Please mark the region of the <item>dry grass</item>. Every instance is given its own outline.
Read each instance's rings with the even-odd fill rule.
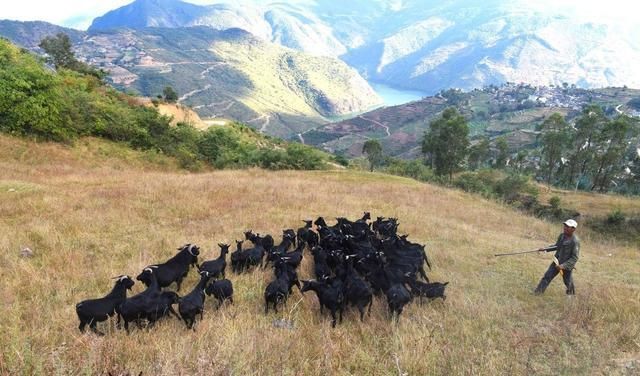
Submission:
[[[637,197],[586,192],[577,192],[551,188],[545,185],[539,185],[540,191],[540,202],[547,202],[551,197],[556,196],[561,197],[562,206],[574,209],[588,217],[605,217],[618,208],[627,214],[640,214],[640,201]]]
[[[166,161],[159,167],[143,155],[120,158],[125,152],[91,140],[86,148],[37,145],[0,136],[0,293],[1,341],[0,374],[96,374],[138,372],[149,375],[206,374],[260,375],[517,374],[620,374],[638,372],[640,347],[640,263],[637,249],[597,238],[582,230],[582,256],[576,273],[577,297],[566,299],[561,281],[554,281],[543,298],[529,294],[549,263],[549,254],[494,259],[494,252],[529,249],[551,242],[561,227],[528,217],[477,197],[396,177],[347,171],[315,172],[218,171],[191,175],[172,169]],[[272,274],[263,270],[232,278],[236,292],[235,303],[214,312],[212,301],[207,301],[204,319],[193,333],[176,320],[165,321],[151,331],[135,331],[129,336],[104,324],[108,336],[80,335],[73,306],[80,300],[104,295],[111,287],[111,277],[124,273],[135,276],[146,264],[168,259],[179,245],[192,241],[202,246],[207,260],[218,255],[213,244],[238,240],[246,228],[279,235],[281,229],[301,225],[300,219],[319,215],[357,217],[366,209],[377,215],[400,217],[400,229],[415,241],[426,243],[434,265],[432,279],[451,282],[447,301],[409,305],[397,326],[389,322],[382,299],[375,300],[372,316],[361,323],[353,312],[348,313],[343,324],[332,330],[328,318],[319,316],[317,298],[294,291],[285,313],[264,315],[262,293]],[[274,328],[273,321],[282,318],[294,321],[294,329]],[[20,258],[20,248],[27,246],[35,251],[34,258]],[[192,271],[183,286],[187,292],[197,281]],[[310,277],[310,258],[305,258],[301,274]],[[90,151],[99,146],[111,150],[101,154]]]

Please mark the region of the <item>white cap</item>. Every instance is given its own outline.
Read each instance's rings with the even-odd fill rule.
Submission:
[[[577,223],[576,221],[572,219],[567,219],[563,224],[570,227],[577,228]]]

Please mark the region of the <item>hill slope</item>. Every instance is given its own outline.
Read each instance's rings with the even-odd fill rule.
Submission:
[[[468,92],[449,90],[432,97],[426,97],[421,100],[401,105],[376,109],[353,118],[326,125],[307,132],[303,136],[306,143],[319,146],[331,151],[353,156],[361,155],[362,145],[369,138],[380,139],[387,154],[407,158],[414,158],[420,155],[420,142],[431,121],[438,117],[445,108],[454,106],[465,116],[469,123],[471,137],[486,136],[490,137],[505,136],[512,152],[535,145],[537,136],[536,127],[543,123],[545,118],[556,112],[571,119],[579,115],[583,107],[589,104],[597,104],[603,107],[609,115],[623,114],[636,117],[640,116],[640,111],[629,103],[640,96],[640,90],[625,88],[581,89],[575,87],[537,87],[529,85],[509,83],[498,87],[494,86]]]
[[[334,58],[308,55],[261,40],[240,29],[219,31],[206,27],[186,28],[150,28],[139,30],[121,30],[81,34],[81,38],[74,47],[78,58],[109,72],[109,81],[122,90],[133,90],[145,96],[156,97],[169,84],[179,93],[181,103],[192,106],[202,118],[223,118],[241,121],[272,136],[288,137],[326,122],[326,118],[364,111],[380,103],[380,99],[362,77],[352,68]],[[0,34],[10,38],[18,36],[12,30],[16,28],[29,29],[29,25],[10,21],[0,21]],[[53,27],[48,29],[33,28],[29,37],[19,39],[32,42],[61,31]],[[21,45],[36,50],[37,43]]]
[[[0,136],[0,248],[3,267],[13,272],[4,275],[0,298],[3,316],[0,370],[4,373],[118,373],[170,375],[177,374],[315,374],[320,369],[329,374],[440,374],[624,374],[639,369],[640,306],[637,248],[616,243],[579,229],[583,248],[575,277],[577,297],[566,299],[561,281],[554,281],[543,298],[529,294],[550,262],[548,254],[497,259],[491,256],[496,252],[534,248],[553,241],[560,228],[473,196],[390,176],[349,172],[267,172],[262,170],[224,171],[200,174],[142,169],[122,162],[99,163],[89,154],[78,160],[75,149],[58,145],[36,144]],[[431,279],[450,282],[447,301],[408,305],[398,325],[390,324],[383,299],[376,298],[371,316],[360,323],[355,313],[347,313],[343,323],[332,330],[327,316],[319,316],[317,298],[294,291],[286,310],[264,316],[262,294],[273,273],[268,269],[241,275],[228,274],[235,287],[234,303],[216,311],[208,299],[203,319],[192,332],[175,319],[162,322],[149,332],[136,330],[130,335],[110,329],[103,338],[79,334],[73,304],[86,298],[102,296],[111,288],[112,277],[125,273],[134,276],[147,264],[168,259],[182,243],[194,242],[203,247],[203,259],[218,257],[214,244],[238,239],[247,228],[276,235],[284,228],[299,226],[301,219],[318,215],[357,217],[363,210],[400,219],[400,230],[410,234],[409,240],[425,243],[434,266]],[[305,256],[301,272],[303,278],[311,277],[311,257]],[[292,320],[293,329],[273,327],[276,319]],[[197,281],[192,270],[183,286],[185,294]],[[20,258],[22,247],[32,248],[35,257]]]

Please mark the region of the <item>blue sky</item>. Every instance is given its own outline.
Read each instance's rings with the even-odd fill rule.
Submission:
[[[132,2],[132,0],[20,0],[16,1],[4,1],[0,9],[0,19],[8,19],[25,21],[34,20],[41,20],[64,26],[80,29],[86,29],[94,18],[102,15],[107,12]],[[635,0],[514,0],[511,2],[538,10],[545,10],[554,9],[560,12],[578,13],[586,21],[602,21],[606,22],[615,21],[640,23],[640,1]],[[223,2],[214,0],[185,0],[195,4],[209,4]],[[397,5],[402,4],[404,0],[388,0]],[[268,0],[253,0],[254,3],[268,3]]]

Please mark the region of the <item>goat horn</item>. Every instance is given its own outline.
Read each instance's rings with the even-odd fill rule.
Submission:
[[[116,279],[122,279],[120,278],[125,277],[125,275],[122,275],[114,277],[110,278],[115,280]]]

